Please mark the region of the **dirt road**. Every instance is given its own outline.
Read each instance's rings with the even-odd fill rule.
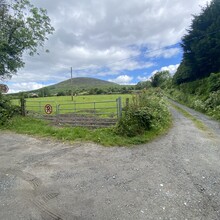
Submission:
[[[59,142],[6,132],[0,132],[0,220],[7,220],[88,220],[143,220],[154,219],[199,220],[220,219],[220,143],[219,124],[200,114],[192,112],[195,116],[200,118],[210,129],[207,133],[197,129],[192,122],[173,109],[174,125],[168,134],[151,143],[132,148],[119,147],[107,148],[90,143],[77,143],[73,145],[64,144]]]

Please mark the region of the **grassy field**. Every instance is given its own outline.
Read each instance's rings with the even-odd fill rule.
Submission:
[[[107,101],[113,101],[120,97],[124,100],[128,97],[128,98],[132,96],[133,95],[127,94],[110,94],[106,95],[87,95],[77,96],[73,96],[73,101],[78,102],[82,102]],[[48,97],[32,98],[28,98],[25,100],[32,101],[53,101],[59,103],[66,102],[70,102],[72,101],[71,96],[51,96],[53,97]],[[18,104],[19,102],[18,98],[11,101],[13,101],[13,103]]]
[[[58,114],[60,114],[72,112],[78,113],[89,114],[96,114],[109,117],[115,117],[117,114],[117,105],[116,101],[120,96],[122,100],[122,106],[126,105],[125,104],[126,98],[130,98],[133,96],[129,94],[115,94],[113,95],[96,95],[78,96],[74,96],[73,98],[73,102],[71,96],[55,96],[51,97],[33,98],[27,98],[26,100],[26,104],[27,110],[32,111],[34,111],[40,113],[45,113],[45,105],[50,104],[52,107],[52,114],[60,113]],[[19,105],[19,100],[12,100],[12,101],[15,105]]]
[[[31,117],[27,117],[15,116],[9,120],[7,124],[3,125],[0,124],[0,130],[8,130],[23,134],[27,134],[36,136],[41,137],[48,137],[64,141],[76,142],[77,141],[90,141],[106,146],[132,146],[138,144],[142,144],[151,141],[159,135],[166,133],[172,125],[172,121],[168,118],[166,122],[163,126],[159,127],[156,126],[150,129],[146,129],[144,133],[131,137],[124,134],[119,134],[117,129],[117,125],[112,127],[107,128],[93,129],[89,129],[82,127],[73,127],[67,126],[59,127],[51,125],[51,123],[47,121],[38,119]],[[114,101],[120,96],[122,99],[122,103],[125,104],[126,98],[132,98],[132,95],[98,95],[94,96],[80,96],[74,97],[74,102],[93,102],[110,101]],[[43,98],[27,99],[27,105],[32,102],[44,104],[52,102],[61,104],[67,102],[72,102],[70,97],[51,97]],[[13,100],[13,102],[18,104],[18,100]]]

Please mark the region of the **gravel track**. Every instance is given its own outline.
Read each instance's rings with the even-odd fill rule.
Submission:
[[[205,115],[186,106],[180,104],[174,101],[170,100],[168,101],[170,101],[174,104],[180,107],[189,113],[197,119],[204,123],[211,131],[215,131],[213,132],[218,135],[220,139],[220,122],[218,122]]]
[[[174,124],[169,133],[150,143],[131,148],[121,147],[106,148],[92,143],[78,143],[71,145],[47,139],[34,138],[30,136],[1,131],[0,136],[0,220],[7,220],[87,220],[109,220],[113,219],[126,220],[166,219],[179,220],[193,219],[198,220],[220,219],[220,149],[219,124],[202,115],[184,107],[188,111],[208,126],[216,136],[212,137],[205,132],[198,130],[191,121],[172,108]]]

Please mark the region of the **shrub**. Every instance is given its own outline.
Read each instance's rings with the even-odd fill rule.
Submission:
[[[196,110],[201,112],[205,112],[206,110],[206,106],[204,102],[201,100],[197,99],[193,102],[193,106],[192,107]]]
[[[220,120],[220,111],[219,113],[220,105],[220,73],[212,73],[209,77],[187,83],[184,83],[178,86],[174,86],[170,89],[166,91],[172,98],[173,99],[179,102],[211,116],[216,119]]]
[[[206,108],[209,109],[213,109],[218,106],[220,106],[220,89],[219,91],[211,93],[209,96],[209,97],[205,102]]]
[[[57,93],[57,96],[65,96],[65,93],[61,91]]]
[[[116,128],[116,132],[121,135],[132,137],[138,135],[143,134],[147,130],[153,130],[151,129],[159,130],[163,128],[170,120],[170,114],[161,95],[161,90],[155,90],[149,92],[145,91],[138,95],[133,96],[132,103],[126,109],[121,118]]]
[[[205,102],[206,110],[208,114],[209,115],[218,120],[220,120],[220,89],[219,91],[213,92],[209,95],[209,97]]]
[[[220,120],[220,105],[218,106],[213,109],[208,111],[208,114],[214,118],[218,120]]]
[[[209,91],[211,92],[220,90],[220,73],[212,73],[209,78]]]
[[[4,96],[0,93],[0,125],[4,125],[10,118],[17,114],[20,114],[20,108],[17,106],[13,106],[8,98]]]

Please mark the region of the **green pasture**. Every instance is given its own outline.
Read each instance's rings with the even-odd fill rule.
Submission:
[[[120,96],[122,101],[122,106],[126,105],[125,104],[126,98],[130,98],[133,96],[129,94],[113,94],[109,95],[98,95],[76,96],[73,97],[73,102],[71,96],[55,96],[51,97],[31,98],[26,98],[26,109],[29,111],[37,112],[45,115],[45,106],[49,103],[52,107],[52,114],[56,114],[56,113],[60,114],[69,113],[79,113],[91,115],[95,114],[100,116],[115,117],[117,114],[117,103],[116,101]],[[17,105],[19,104],[19,100],[12,100],[13,103]]]

